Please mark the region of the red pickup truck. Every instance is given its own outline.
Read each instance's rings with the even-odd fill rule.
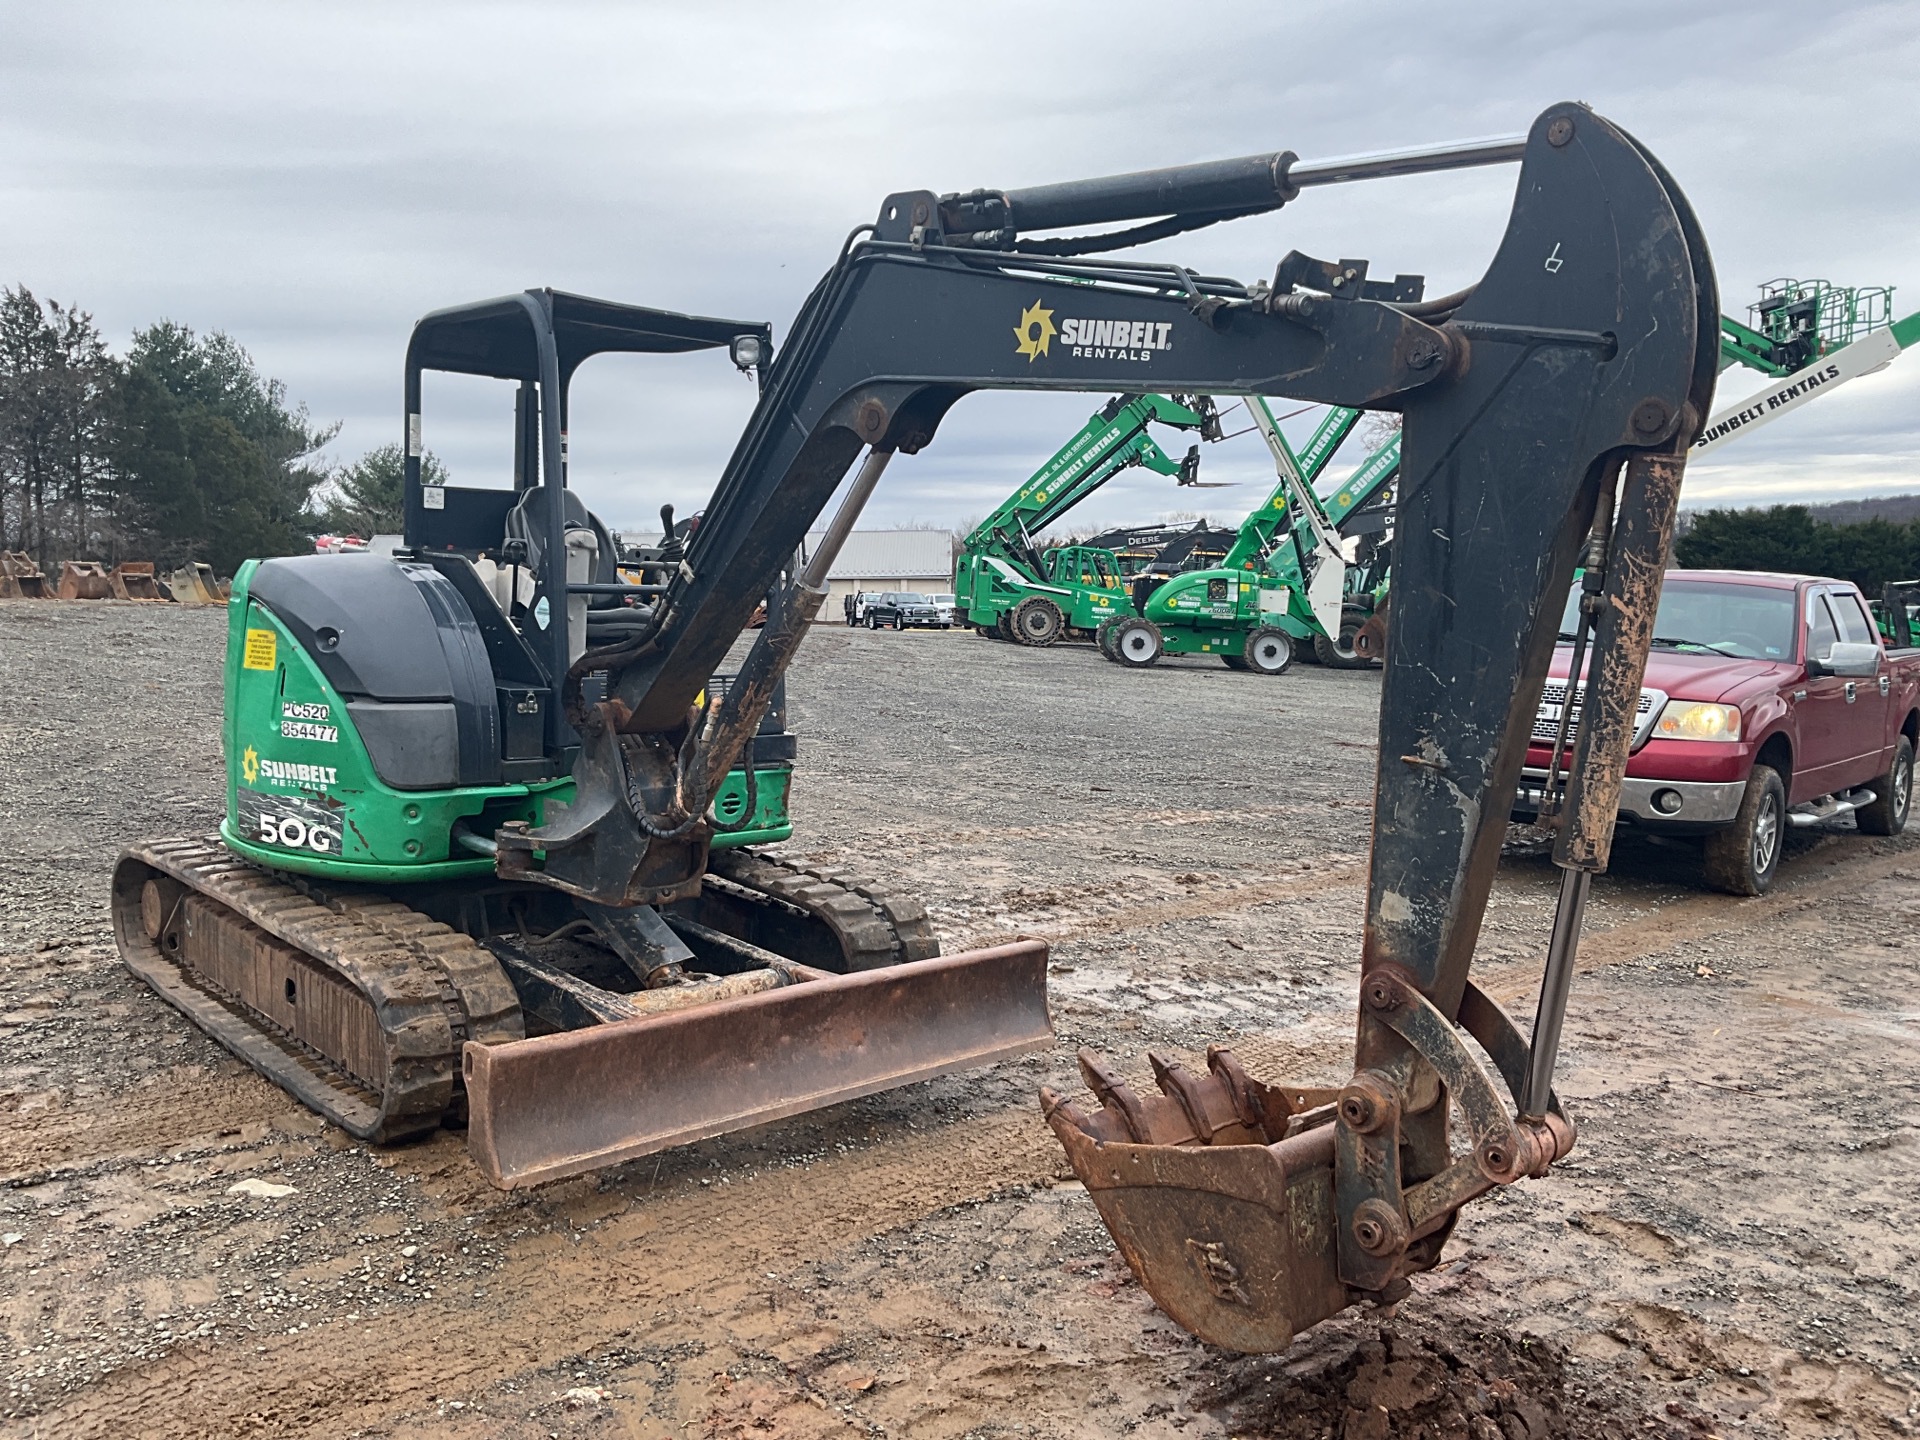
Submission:
[[[1619,824],[1649,831],[1702,836],[1707,879],[1718,889],[1745,896],[1765,893],[1776,875],[1787,827],[1817,825],[1850,813],[1861,832],[1897,835],[1909,817],[1915,748],[1920,744],[1920,650],[1887,650],[1857,587],[1845,581],[1785,574],[1674,570],[1666,573],[1620,806]],[[1536,819],[1568,684],[1578,591],[1570,600],[1513,811],[1522,823]]]

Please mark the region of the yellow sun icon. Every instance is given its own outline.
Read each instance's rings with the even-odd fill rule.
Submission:
[[[253,747],[249,746],[243,753],[242,762],[243,775],[247,782],[251,783],[257,780],[259,772],[259,763],[257,753]]]
[[[1016,328],[1017,353],[1027,356],[1030,363],[1037,357],[1049,354],[1050,342],[1057,332],[1052,319],[1053,311],[1042,308],[1042,302],[1037,299],[1033,306],[1024,311]]]

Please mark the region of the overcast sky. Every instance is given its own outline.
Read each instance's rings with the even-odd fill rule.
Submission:
[[[401,435],[400,366],[409,325],[429,309],[537,285],[706,314],[771,320],[778,340],[844,235],[894,189],[1008,187],[1289,147],[1307,159],[1521,131],[1550,102],[1580,98],[1632,131],[1664,161],[1701,214],[1731,314],[1779,275],[1898,287],[1897,314],[1920,307],[1919,6],[1905,3],[1264,3],[672,4],[35,4],[0,1],[0,279],[91,311],[115,347],[158,317],[231,334],[321,422],[343,422],[329,457],[340,462]],[[1164,243],[1155,253],[1250,281],[1289,250],[1370,257],[1377,272],[1424,272],[1434,295],[1477,279],[1505,226],[1515,170],[1506,168],[1312,190],[1284,211]],[[612,525],[642,529],[661,501],[701,505],[752,404],[751,386],[717,355],[671,360],[603,356],[577,380],[571,429],[575,483]],[[1734,445],[1689,472],[1686,504],[1823,500],[1920,489],[1920,358],[1907,359]],[[865,523],[960,523],[981,516],[1080,425],[1098,397],[982,395],[956,408],[931,449],[893,465]],[[1132,470],[1075,513],[1076,524],[1140,522],[1191,509],[1231,521],[1260,500],[1273,472],[1255,435],[1210,450],[1205,475],[1235,487],[1179,493],[1162,477]],[[463,483],[503,482],[509,404],[477,380],[428,392],[426,438]],[[1759,377],[1735,370],[1722,379],[1721,402],[1758,387]]]

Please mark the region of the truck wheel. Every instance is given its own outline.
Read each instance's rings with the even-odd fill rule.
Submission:
[[[1134,617],[1121,621],[1113,630],[1110,645],[1110,658],[1130,668],[1140,668],[1154,664],[1164,652],[1164,643],[1159,627],[1152,622],[1140,617]]]
[[[1367,613],[1357,607],[1347,607],[1342,613],[1338,637],[1315,635],[1312,647],[1316,658],[1325,666],[1338,669],[1358,669],[1371,668],[1375,661],[1358,653],[1354,643],[1355,638],[1368,619]]]
[[[1903,832],[1909,815],[1913,777],[1913,746],[1903,734],[1897,738],[1894,755],[1887,773],[1870,783],[1876,795],[1875,801],[1855,812],[1856,826],[1862,833],[1879,836],[1893,836]]]
[[[865,618],[866,628],[870,630],[878,630],[878,618],[870,612]]]
[[[1019,643],[1034,647],[1050,646],[1060,639],[1065,629],[1064,617],[1058,607],[1044,598],[1030,596],[1015,606],[1011,614],[1012,635]]]
[[[1753,766],[1739,811],[1730,825],[1707,836],[1704,844],[1705,872],[1708,882],[1716,889],[1729,894],[1755,896],[1766,893],[1777,873],[1787,828],[1785,787],[1779,773],[1767,765]]]
[[[1248,669],[1264,675],[1277,676],[1285,672],[1291,665],[1294,655],[1294,643],[1285,631],[1272,627],[1260,627],[1252,631],[1247,638],[1240,657]]]
[[[906,627],[906,623],[903,615],[896,615],[892,624],[892,628],[897,632],[902,632]]]

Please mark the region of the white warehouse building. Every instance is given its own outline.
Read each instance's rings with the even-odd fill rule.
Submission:
[[[828,596],[818,620],[841,621],[845,595],[857,591],[905,591],[931,594],[952,592],[954,572],[951,535],[946,530],[856,530],[849,535],[829,574]],[[809,556],[824,537],[824,532],[813,532],[806,536],[805,551]]]

